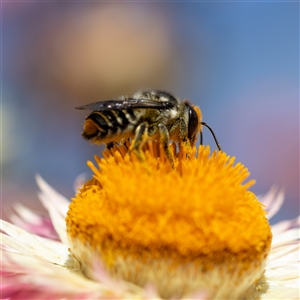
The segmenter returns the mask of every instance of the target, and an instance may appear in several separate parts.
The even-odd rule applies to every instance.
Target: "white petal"
[[[295,242],[297,243],[285,244],[278,247],[274,248],[271,249],[270,256],[274,256],[279,257],[281,255],[288,255],[289,253],[296,252],[298,251],[300,246],[299,243]]]
[[[297,263],[299,264],[300,255],[299,250],[299,244],[295,244],[297,245],[290,245],[283,247],[280,248],[279,251],[274,252],[272,251],[268,258],[268,262],[269,261],[271,265],[275,263],[280,263],[284,265],[288,265],[292,263]]]
[[[298,217],[292,220],[286,220],[278,223],[272,226],[272,232],[275,236],[280,233],[286,231],[287,229],[294,228],[299,228],[300,224],[300,216],[298,216]]]
[[[75,273],[61,266],[42,261],[33,257],[29,257],[19,253],[14,253],[4,252],[3,271],[15,272],[12,278],[13,282],[9,282],[10,277],[4,277],[4,285],[13,285],[17,288],[22,284],[30,285],[30,288],[34,288],[38,291],[43,292],[45,289],[45,296],[41,299],[53,299],[50,294],[61,295],[59,298],[64,298],[68,299],[74,296],[78,299],[143,299],[144,290],[136,285],[134,289],[131,288],[132,284],[129,284],[127,290],[120,289],[118,285],[111,287],[109,287],[101,283],[90,280],[85,277],[79,272]],[[84,298],[80,296],[84,294]]]
[[[290,265],[286,263],[284,266],[275,268],[267,268],[265,275],[269,286],[267,293],[263,295],[262,299],[269,299],[268,296],[271,297],[271,296],[275,299],[289,299],[287,298],[295,299],[299,298],[299,283],[300,285],[299,276],[299,264],[294,263]]]
[[[5,221],[1,220],[1,230],[9,235],[1,234],[2,241],[4,245],[12,248],[21,253],[44,260],[49,262],[63,265],[68,260],[69,256],[68,247],[58,242],[47,239],[42,238],[33,234],[31,234]]]
[[[268,193],[266,197],[268,197],[261,200],[267,206],[268,214],[268,218],[271,219],[274,215],[278,214],[277,213],[280,209],[284,201],[284,192],[285,191],[281,190],[277,193],[277,189],[276,188],[272,188]],[[273,198],[271,202],[270,202],[268,198],[274,197]]]
[[[79,274],[74,273],[63,267],[38,260],[37,258],[25,256],[18,253],[5,253],[4,257],[3,266],[4,270],[14,271],[18,276],[14,276],[15,284],[18,284],[18,282],[29,283],[33,286],[40,286],[47,289],[48,288],[55,290],[61,294],[75,294],[97,292],[97,294],[105,294],[108,290],[102,285],[87,279]]]
[[[274,247],[281,246],[279,245],[290,243],[299,240],[300,236],[300,232],[299,228],[293,228],[295,229],[290,229],[278,234],[273,236],[272,247]]]
[[[50,186],[37,174],[36,179],[37,183],[42,192],[38,194],[39,198],[44,206],[48,211],[54,227],[62,242],[67,245],[68,241],[66,231],[65,217],[69,206],[69,201],[61,195]]]
[[[259,200],[266,206],[267,210],[268,210],[270,206],[271,206],[274,201],[276,197],[275,197],[277,193],[278,188],[274,186],[263,196],[258,196]]]
[[[68,210],[68,205],[69,207],[70,201],[66,198],[64,197],[49,185],[40,175],[36,175],[35,178],[38,185],[42,192],[48,195],[49,197],[52,196],[52,197],[50,202],[45,204],[45,206],[46,210],[49,205],[53,205],[57,206],[57,210],[61,213],[60,214],[65,216]]]
[[[18,222],[18,220],[21,221],[22,219],[23,223],[25,221],[28,223],[36,225],[40,225],[41,223],[41,218],[36,214],[26,207],[20,203],[15,203],[13,207],[13,209],[17,212],[20,217],[14,214],[10,216],[10,218],[13,222],[15,217]]]
[[[78,191],[90,177],[87,172],[85,172],[80,174],[75,178],[75,180],[73,186],[73,188],[76,194]]]
[[[276,300],[276,299],[293,300],[299,299],[299,288],[289,288],[285,286],[283,286],[278,282],[277,284],[273,284],[269,286],[269,288],[266,293],[261,294],[259,299]]]

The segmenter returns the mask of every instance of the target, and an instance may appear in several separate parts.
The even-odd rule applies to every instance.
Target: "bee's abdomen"
[[[136,117],[134,113],[130,108],[126,110],[119,110],[99,111],[95,111],[90,114],[86,119],[84,123],[82,135],[86,140],[96,139],[100,142],[110,137],[114,140],[113,137],[116,137],[126,132],[131,131],[136,123]]]

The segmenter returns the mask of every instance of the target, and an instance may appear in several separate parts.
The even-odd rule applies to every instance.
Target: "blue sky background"
[[[299,212],[299,2],[252,2],[240,1],[236,2],[186,2],[136,3],[120,2],[112,4],[106,3],[2,2],[2,74],[3,152],[2,163],[5,202],[16,201],[22,194],[32,206],[36,202],[34,175],[38,172],[52,185],[67,196],[72,197],[72,183],[77,175],[89,171],[84,162],[102,151],[85,142],[80,135],[84,115],[73,109],[76,105],[132,93],[142,87],[164,88],[183,98],[187,98],[201,107],[204,120],[214,129],[224,150],[246,165],[257,182],[252,190],[258,194],[267,192],[273,184],[286,189],[287,200],[281,213],[275,220],[295,217]],[[111,66],[104,60],[110,57],[109,53],[103,58],[92,50],[113,44]],[[204,131],[204,141],[215,147],[209,132]],[[93,73],[93,62],[99,63],[99,69]],[[121,40],[120,44],[111,40],[115,35]],[[109,80],[108,70],[115,71]],[[100,33],[104,25],[106,34]],[[87,35],[91,36],[89,42],[85,41]],[[95,47],[90,41],[95,41]]]

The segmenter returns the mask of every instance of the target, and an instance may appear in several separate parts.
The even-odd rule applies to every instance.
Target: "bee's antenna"
[[[200,145],[203,145],[203,134],[201,130],[200,135]]]
[[[204,122],[201,122],[201,126],[202,125],[208,128],[212,135],[216,144],[218,149],[221,151],[222,151],[222,150],[215,134],[211,127]],[[203,140],[202,131],[200,133],[200,144],[202,145]]]

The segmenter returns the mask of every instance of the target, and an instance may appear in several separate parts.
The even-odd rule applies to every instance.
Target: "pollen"
[[[116,146],[103,152],[104,158],[95,157],[96,164],[87,162],[94,175],[78,192],[69,207],[66,221],[71,253],[78,259],[86,276],[93,278],[93,265],[99,260],[113,277],[129,281],[141,286],[153,284],[162,298],[185,297],[199,290],[205,290],[209,299],[226,298],[241,298],[263,274],[265,263],[270,247],[272,236],[264,208],[249,188],[254,184],[254,180],[247,180],[250,172],[240,163],[235,163],[235,159],[220,151],[211,152],[208,146],[201,146],[190,154],[172,144],[176,167],[172,169],[159,144],[155,142],[149,142],[144,147],[145,161],[141,162],[132,154],[128,152],[130,145]]]

